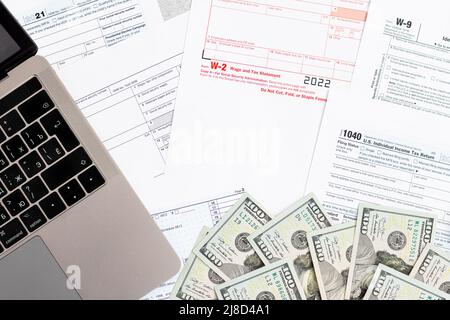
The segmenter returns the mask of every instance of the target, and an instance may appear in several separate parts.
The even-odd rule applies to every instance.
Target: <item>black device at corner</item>
[[[20,64],[36,54],[38,49],[36,45],[26,32],[0,0],[0,80],[6,77],[8,72],[10,71]]]

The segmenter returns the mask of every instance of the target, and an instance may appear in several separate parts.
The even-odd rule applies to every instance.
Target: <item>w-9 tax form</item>
[[[424,2],[401,1],[376,1],[372,3],[362,44],[354,81],[350,90],[333,90],[330,94],[306,190],[313,190],[322,200],[326,209],[337,223],[356,219],[358,203],[369,202],[436,214],[439,218],[436,236],[436,245],[450,251],[450,147],[448,141],[450,130],[450,26],[448,20],[449,1],[435,0]]]
[[[168,172],[191,173],[187,181],[195,181],[193,188],[209,190],[224,188],[233,188],[235,184],[244,187],[271,210],[278,212],[302,195],[328,91],[336,83],[348,84],[351,80],[368,9],[369,1],[301,0],[254,1],[246,0],[193,0],[176,111],[174,117],[174,128],[169,155]]]

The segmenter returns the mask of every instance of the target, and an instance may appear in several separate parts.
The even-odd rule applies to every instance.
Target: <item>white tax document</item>
[[[151,32],[128,41],[125,45],[117,45],[114,49],[114,54],[99,54],[88,59],[81,65],[69,65],[60,72],[63,82],[67,84],[78,105],[131,184],[145,202],[145,198],[151,196],[156,181],[165,171],[166,155],[169,143],[179,75],[180,75],[184,34],[168,34],[160,30],[158,34]],[[164,44],[164,36],[176,37],[173,41]],[[92,71],[101,76],[91,76]]]
[[[162,197],[150,196],[159,189],[157,179],[164,173],[181,62],[190,5],[190,0],[173,1],[163,0],[130,0],[88,1],[66,0],[13,1],[7,0],[8,6],[39,46],[39,54],[44,56],[50,61],[84,114],[148,208],[155,210],[169,205]]]
[[[263,199],[270,210],[277,212],[302,195],[329,87],[337,83],[350,83],[367,13],[368,1],[344,1],[324,0],[302,1],[294,0],[262,1],[232,0],[199,0],[192,2],[191,17],[188,30],[172,138],[169,153],[168,173],[190,175],[185,181],[196,181],[195,188],[209,190],[229,189],[236,185],[243,186],[258,199]]]
[[[323,202],[325,208],[337,223],[356,219],[358,203],[367,202],[436,214],[439,218],[436,235],[436,245],[450,251],[450,147],[448,143],[450,132],[450,102],[447,98],[450,72],[450,47],[445,44],[450,28],[445,17],[450,5],[447,1],[436,0],[425,2],[401,1],[392,2],[373,1],[367,24],[355,77],[355,82],[350,90],[331,90],[319,137],[306,190],[313,190]]]
[[[106,1],[98,0],[44,0],[22,1],[4,0],[5,3],[39,47],[39,55],[45,56],[57,70],[71,63],[79,63],[82,59],[94,55],[104,49],[110,48],[117,44],[149,29],[153,30],[163,28],[165,22],[176,18],[189,10],[190,6],[190,0],[173,1],[169,0],[110,0]],[[114,55],[114,50],[109,53]]]
[[[445,12],[450,6],[448,1],[432,0],[426,2],[401,0],[390,3],[386,1],[378,1],[372,4],[368,22],[363,39],[352,86],[355,90],[372,99],[391,103],[393,108],[412,109],[445,117],[450,117],[450,92],[449,88],[450,80],[450,22]]]

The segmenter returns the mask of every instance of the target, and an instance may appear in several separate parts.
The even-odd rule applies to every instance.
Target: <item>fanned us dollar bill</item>
[[[266,265],[273,263],[286,258],[293,262],[297,274],[308,299],[320,299],[320,295],[312,262],[308,246],[307,237],[307,233],[332,226],[330,221],[316,198],[313,194],[309,194],[295,203],[279,214],[270,222],[249,237],[249,242]]]
[[[203,262],[224,279],[233,279],[247,273],[262,267],[263,264],[250,245],[247,238],[252,233],[258,230],[264,225],[271,220],[270,216],[248,194],[244,194],[228,212],[225,216],[195,248],[194,252]]]
[[[216,286],[225,282],[225,280],[217,274],[196,256],[192,252],[184,266],[182,271],[179,276],[173,289],[170,297],[174,300],[217,300],[215,289]],[[196,242],[196,244],[208,234],[210,228],[204,227],[200,233]]]
[[[345,298],[359,300],[363,298],[379,263],[393,268],[405,274],[409,274],[427,244],[431,243],[434,238],[436,219],[434,215],[366,204],[361,204],[359,208],[354,243],[352,251],[352,258],[346,290]]]
[[[444,293],[413,278],[386,266],[380,264],[376,271],[365,295],[364,300],[448,300],[449,296]]]
[[[305,296],[298,280],[295,275],[295,271],[293,265],[287,261],[279,261],[279,262],[262,268],[225,283],[216,287],[217,296],[221,300],[305,300]]]
[[[356,226],[355,221],[337,226],[327,228],[308,234],[307,238],[319,288],[322,300],[344,300],[346,286],[351,259],[352,248]]]
[[[444,252],[439,249],[432,246],[433,245],[428,245],[424,250],[413,269],[410,275],[416,279],[426,284],[444,292],[450,295],[450,254]]]

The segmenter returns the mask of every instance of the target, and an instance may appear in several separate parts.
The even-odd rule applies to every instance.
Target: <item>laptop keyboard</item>
[[[105,180],[45,90],[37,78],[33,78],[6,96],[0,99],[0,254],[60,215],[68,209],[105,184]]]

